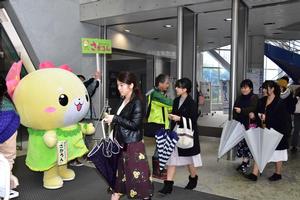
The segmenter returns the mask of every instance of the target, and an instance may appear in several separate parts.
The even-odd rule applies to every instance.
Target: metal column
[[[196,73],[197,51],[197,15],[192,11],[186,8],[180,7],[178,9],[178,24],[177,35],[178,39],[177,46],[177,78],[179,79],[183,77],[189,78],[192,82],[192,87],[193,85],[191,96],[195,99],[196,89]]]
[[[178,7],[177,14],[178,14],[177,19],[177,79],[183,78],[182,77],[182,59],[183,39],[183,7]]]
[[[230,80],[230,87],[229,106],[229,120],[233,119],[232,118],[232,111],[236,97],[236,90],[237,86],[236,81],[236,77],[238,58],[238,20],[239,4],[239,0],[232,0],[232,12],[231,31],[232,36],[231,47],[231,61]],[[235,158],[235,152],[236,151],[232,150],[227,154],[227,159],[230,160],[234,160]]]

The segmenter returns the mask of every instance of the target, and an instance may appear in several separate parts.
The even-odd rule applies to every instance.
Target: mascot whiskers
[[[67,162],[86,154],[88,150],[84,143],[83,134],[91,134],[95,132],[95,127],[91,124],[78,123],[85,117],[90,105],[90,100],[86,88],[77,76],[71,72],[70,68],[66,65],[55,67],[51,62],[47,62],[40,64],[40,69],[28,74],[24,78],[20,79],[20,73],[22,65],[21,61],[17,63],[14,63],[9,72],[6,79],[9,93],[16,107],[21,119],[21,123],[28,128],[29,137],[28,142],[28,147],[26,159],[26,164],[32,171],[43,171],[43,186],[48,189],[57,189],[63,187],[63,181],[69,181],[75,179],[75,172],[67,167]]]

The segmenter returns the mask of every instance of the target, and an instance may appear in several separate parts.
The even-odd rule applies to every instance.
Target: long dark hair
[[[125,83],[129,85],[132,84],[134,85],[133,90],[133,94],[135,94],[131,96],[131,101],[135,95],[136,96],[142,100],[143,98],[140,90],[137,84],[137,79],[135,75],[135,74],[132,73],[127,71],[123,71],[118,74],[117,80],[123,83]]]
[[[8,96],[6,95],[7,93],[7,88],[5,79],[1,76],[0,77],[0,103],[1,103],[4,96]]]
[[[271,80],[267,80],[262,84],[262,88],[266,89],[268,92],[268,87],[270,88],[274,88],[274,93],[276,97],[279,97],[280,95],[280,88],[279,86],[275,81]]]

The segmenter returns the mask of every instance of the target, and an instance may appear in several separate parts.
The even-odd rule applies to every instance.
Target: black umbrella
[[[104,178],[112,189],[114,189],[116,180],[116,173],[118,166],[118,160],[120,155],[120,151],[121,147],[117,140],[112,138],[113,137],[105,137],[105,132],[103,132],[104,138],[92,149],[88,155],[88,156],[95,166],[99,172]]]

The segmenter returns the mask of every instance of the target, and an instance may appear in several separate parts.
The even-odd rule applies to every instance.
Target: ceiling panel
[[[280,39],[291,40],[300,39],[300,32],[298,27],[300,23],[299,13],[300,7],[300,1],[292,1],[276,0],[245,0],[246,4],[251,7],[249,10],[249,35],[264,35],[268,39]],[[230,44],[231,23],[223,20],[231,17],[231,0],[217,0],[210,3],[204,3],[188,6],[186,7],[199,14],[198,15],[198,45],[201,50],[206,50]],[[177,21],[176,17],[175,18],[159,20],[149,21],[112,26],[112,28],[123,33],[126,29],[130,30],[130,34],[149,39],[157,40],[162,43],[172,44],[176,45]],[[169,16],[174,15],[175,10],[169,10],[168,14]],[[164,28],[165,24],[171,24],[174,28]],[[156,11],[156,16],[167,16],[162,13],[158,15],[161,11]],[[134,17],[139,18],[137,12]],[[290,28],[293,24],[297,28]],[[151,13],[146,13],[148,18]],[[214,28],[214,30],[208,30]]]

